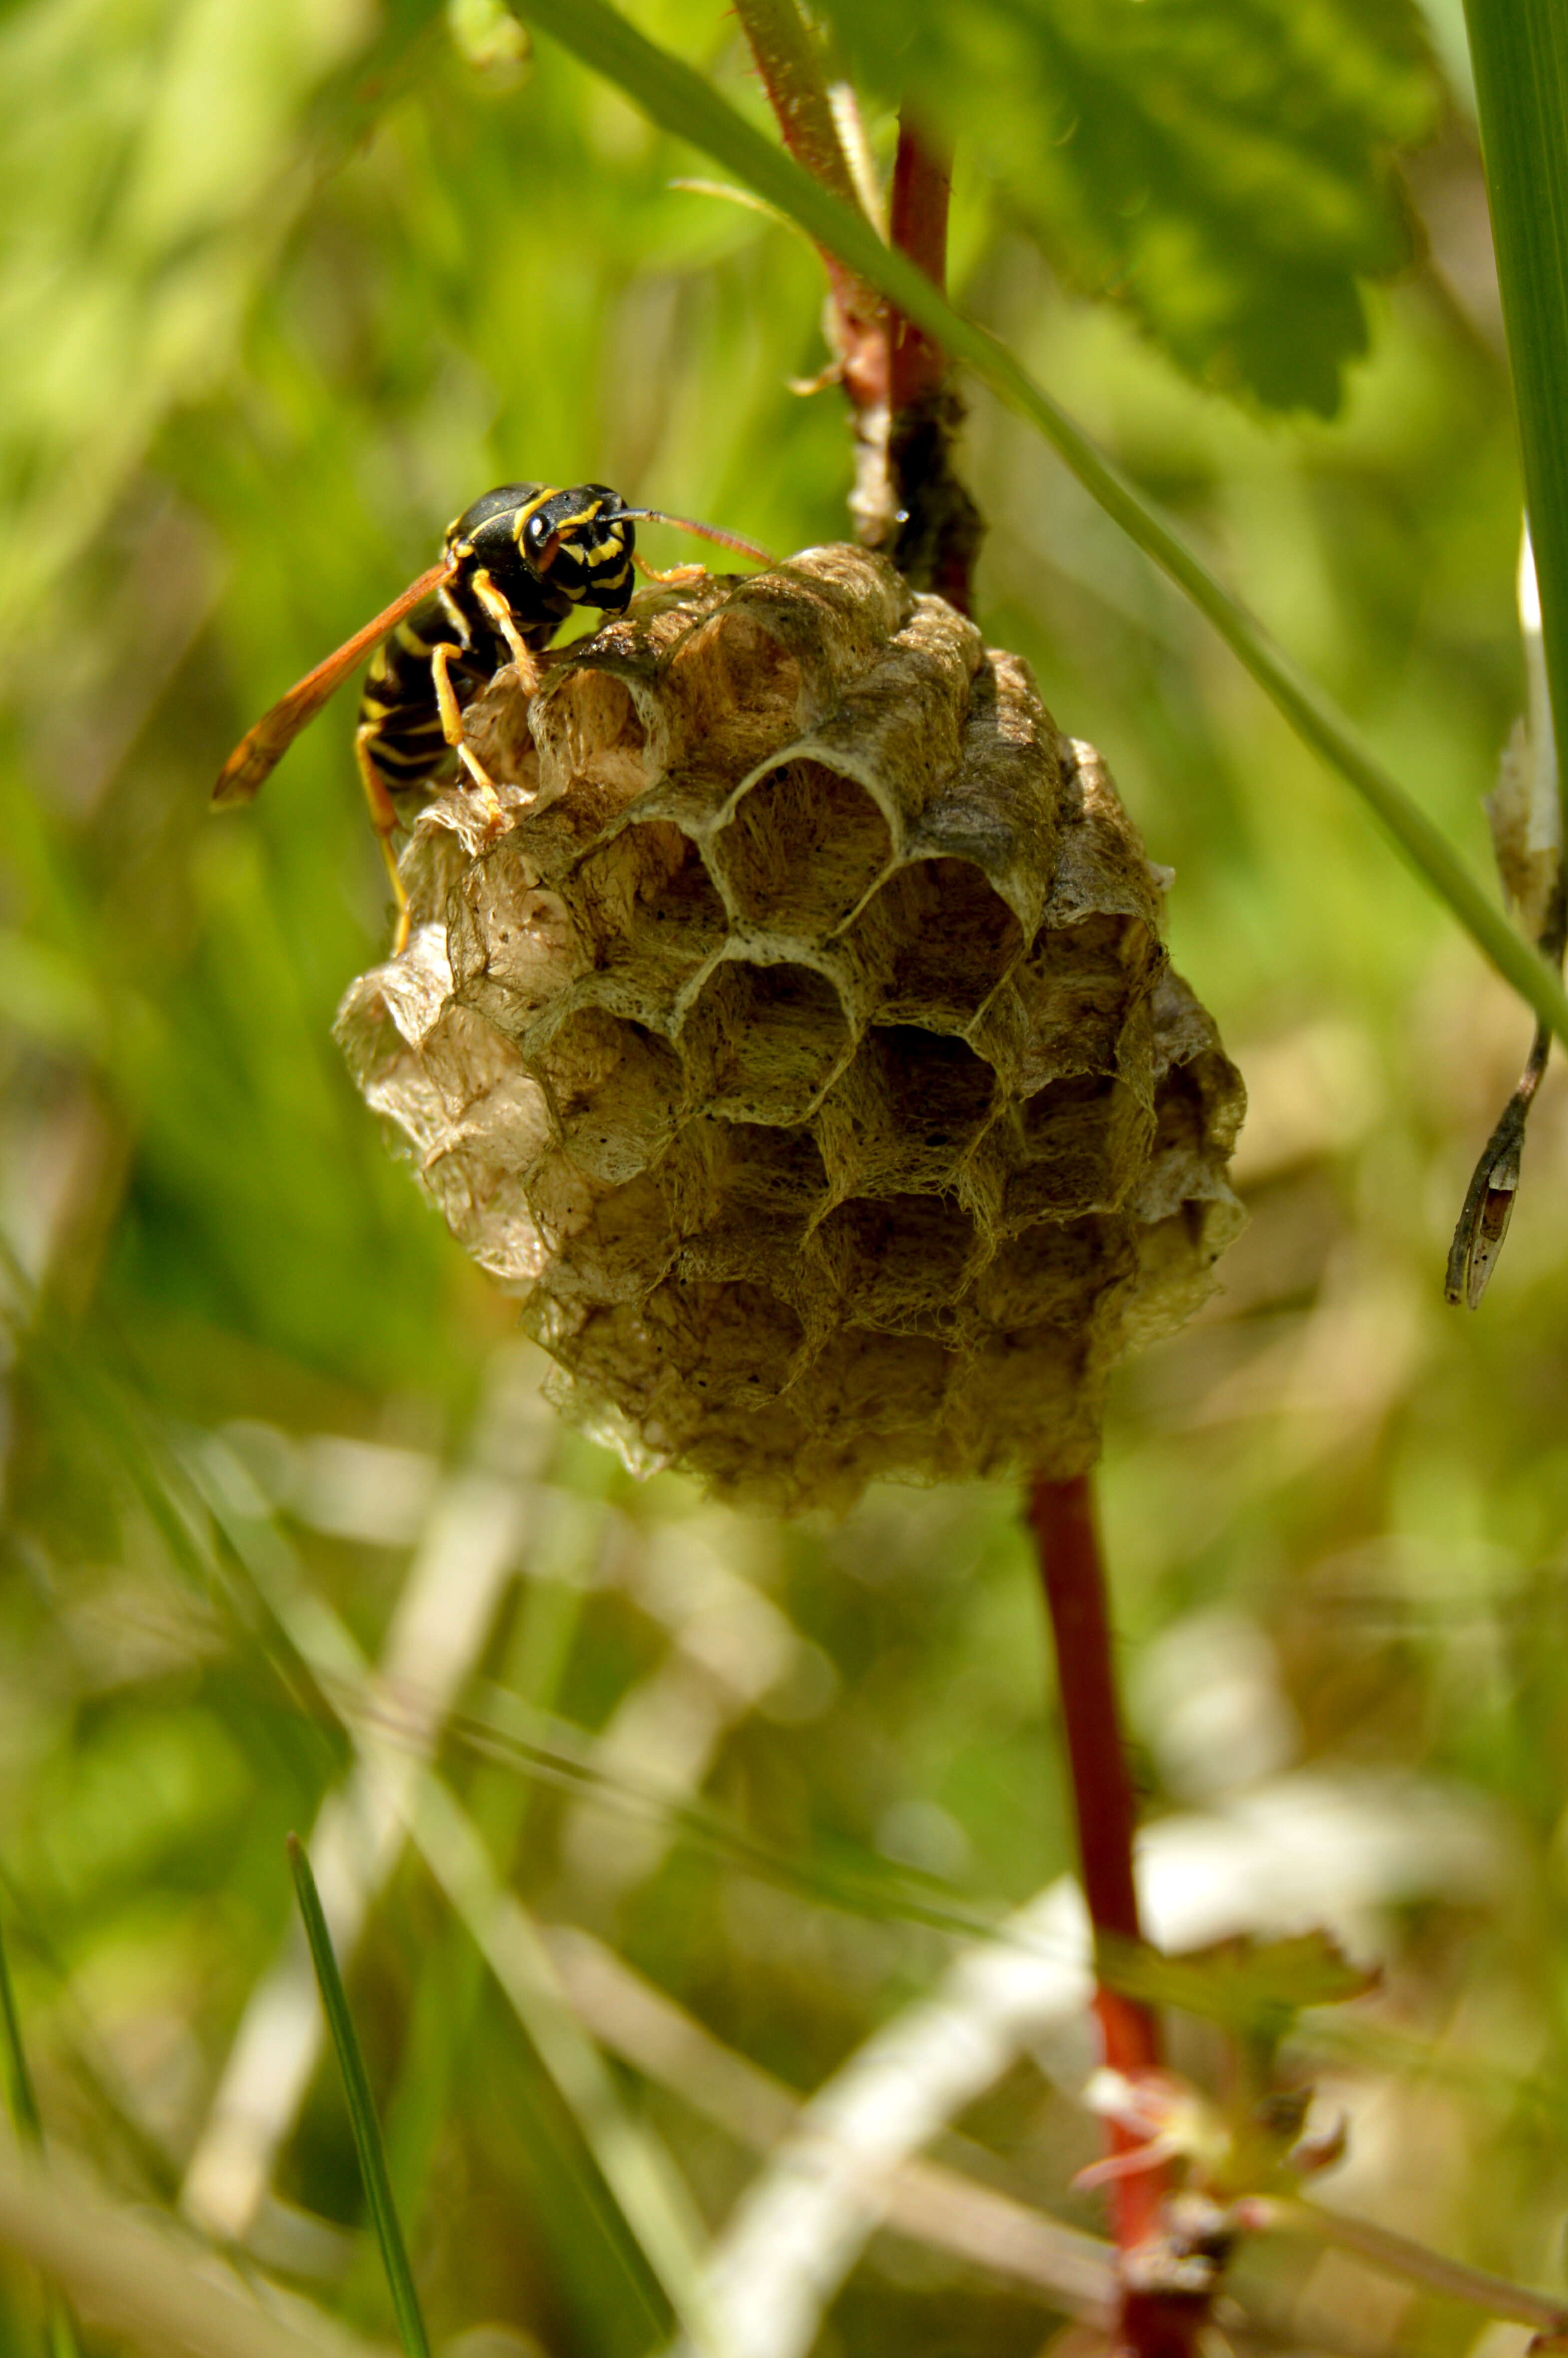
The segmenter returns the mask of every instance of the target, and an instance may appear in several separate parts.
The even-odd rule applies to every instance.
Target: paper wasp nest
[[[1060,737],[1025,665],[870,554],[842,545],[808,551],[775,572],[642,592],[626,616],[552,657],[531,704],[508,669],[470,711],[469,740],[500,784],[508,824],[485,840],[478,797],[452,788],[421,815],[404,864],[416,925],[408,950],[351,987],[338,1028],[362,1092],[406,1136],[421,1182],[474,1258],[524,1296],[525,1324],[558,1364],[561,1404],[637,1463],[683,1466],[727,1498],[775,1509],[848,1505],[873,1476],[935,1481],[1033,1466],[1065,1476],[1093,1459],[1108,1368],[1192,1312],[1242,1216],[1224,1177],[1244,1098],[1209,1019],[1160,948],[1158,882],[1095,752]]]

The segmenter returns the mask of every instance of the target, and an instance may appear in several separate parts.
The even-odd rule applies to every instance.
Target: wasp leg
[[[410,930],[410,913],[406,893],[400,875],[392,839],[399,825],[399,817],[385,782],[376,765],[371,750],[379,730],[377,722],[362,722],[355,734],[355,753],[373,822],[378,836],[390,881],[396,912],[393,955],[400,956],[406,947]]]
[[[481,608],[508,646],[525,693],[531,695],[537,689],[539,676],[535,654],[519,630],[513,610],[487,570],[481,568],[470,574],[469,585]]]
[[[429,651],[429,663],[443,732],[481,798],[484,810],[487,829],[500,828],[505,824],[504,812],[495,784],[464,740],[462,712],[449,677],[449,664],[463,654],[461,649],[449,643],[440,643]]]
[[[652,583],[665,586],[684,586],[693,584],[708,578],[708,568],[700,563],[692,563],[664,569],[655,568],[641,557],[633,554],[633,561],[639,572]]]

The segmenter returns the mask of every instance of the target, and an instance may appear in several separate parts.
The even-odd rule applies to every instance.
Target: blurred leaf
[[[826,11],[867,82],[891,98],[914,97],[967,147],[1074,286],[1126,306],[1179,365],[1207,385],[1279,408],[1337,409],[1346,366],[1368,341],[1359,278],[1386,276],[1409,261],[1412,240],[1391,157],[1432,132],[1441,102],[1439,76],[1413,0],[991,0],[950,8],[928,0],[825,0]]]
[[[1119,1990],[1223,2024],[1235,2031],[1281,2037],[1295,2016],[1305,2008],[1336,2005],[1364,1996],[1379,1985],[1379,1974],[1352,1963],[1327,1931],[1316,1931],[1272,1941],[1238,1938],[1173,1957],[1119,1943],[1108,1945],[1103,1962],[1108,1980]]]

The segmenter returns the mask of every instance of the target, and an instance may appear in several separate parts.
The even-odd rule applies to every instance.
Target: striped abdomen
[[[460,707],[467,707],[509,657],[495,635],[438,592],[414,609],[380,644],[368,668],[361,700],[359,720],[374,731],[368,749],[374,763],[393,789],[427,783],[440,768],[451,751],[444,735],[431,669],[431,650],[444,644],[459,649],[448,671]]]

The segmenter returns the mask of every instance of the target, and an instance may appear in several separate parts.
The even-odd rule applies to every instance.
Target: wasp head
[[[634,527],[620,493],[602,484],[585,484],[561,490],[531,482],[499,486],[473,503],[449,529],[446,554],[462,568],[482,568],[515,611],[524,617],[538,605],[562,619],[574,607],[583,604],[619,614],[629,603],[633,585]]]

